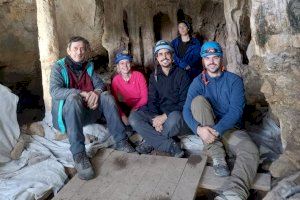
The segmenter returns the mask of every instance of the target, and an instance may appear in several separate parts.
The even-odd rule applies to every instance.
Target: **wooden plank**
[[[122,159],[123,157],[126,153],[121,151],[113,151],[105,161],[102,165],[98,161],[99,166],[95,164],[95,166],[97,177],[93,179],[88,181],[79,188],[73,196],[71,200],[91,199],[100,199],[94,197],[100,196],[99,192],[100,193],[106,190],[116,178],[122,175],[122,169],[121,171],[123,165],[126,165],[126,161]],[[118,158],[118,161],[116,161],[116,158]]]
[[[185,167],[182,175],[174,193],[172,196],[172,200],[182,200],[191,199],[191,200],[195,198],[198,185],[202,175],[202,173],[206,165],[207,157],[206,155],[200,155],[202,156],[196,155],[191,155],[188,159],[187,164]]]
[[[254,181],[254,183],[252,185],[252,189],[254,189],[264,191],[270,191],[271,189],[271,176],[270,174],[262,173],[258,173],[255,178]]]
[[[148,161],[140,158],[142,157],[138,154],[124,154],[123,160],[124,158],[126,161],[126,165],[125,167],[121,169],[116,169],[118,170],[122,170],[121,175],[119,176],[110,177],[114,179],[113,180],[107,189],[102,192],[99,192],[95,194],[95,198],[93,199],[98,199],[97,196],[107,200],[119,200],[128,199],[130,195],[134,190],[135,188],[143,178],[143,173],[145,169],[144,166],[148,164]],[[111,164],[115,165],[115,162]],[[108,166],[111,168],[114,166]],[[113,170],[111,173],[115,173]]]
[[[132,194],[139,188],[141,193],[140,192],[140,197],[135,199],[151,199],[152,192],[156,194],[155,197],[162,197],[159,191],[161,190],[171,194],[173,191],[164,190],[164,187],[171,188],[175,188],[176,186],[177,180],[172,182],[175,186],[170,187],[170,185],[162,183],[161,182],[162,186],[158,186],[161,180],[168,181],[168,179],[174,179],[174,177],[172,176],[165,175],[167,170],[171,170],[170,165],[175,166],[179,166],[173,164],[174,160],[181,162],[186,162],[181,159],[166,157],[146,155],[128,154],[124,154],[128,163],[125,169],[123,169],[121,175],[115,176],[110,176],[109,180],[103,179],[99,179],[98,188],[97,192],[93,192],[93,198],[92,195],[88,196],[88,199],[99,199],[99,197],[109,200],[110,199],[116,200],[119,199],[134,199]],[[144,178],[148,172],[159,172],[159,176],[157,176],[156,184],[152,185],[152,188],[140,188],[137,186],[142,185],[149,180]],[[104,167],[113,169],[113,162]],[[159,170],[153,171],[149,170],[148,166],[155,168]],[[117,173],[113,170],[108,173],[116,174]],[[168,162],[169,158],[173,162]],[[112,153],[111,157],[115,156]],[[105,161],[108,163],[110,160]],[[155,192],[155,190],[159,190]],[[164,177],[167,176],[167,178]],[[87,198],[87,196],[84,197]]]
[[[65,200],[72,199],[74,193],[80,189],[84,183],[89,182],[78,178],[78,176],[74,176],[59,192],[53,199],[54,200]],[[109,156],[114,150],[112,149],[105,149],[100,151],[96,154],[96,155],[92,160],[92,162],[95,170],[96,169],[97,169],[96,165],[101,165]]]
[[[187,159],[161,156],[145,155],[131,154],[118,151],[111,151],[108,155],[107,153],[104,160],[103,156],[99,158],[96,156],[93,160],[93,165],[97,174],[96,178],[88,181],[82,181],[76,176],[60,191],[56,197],[56,199],[66,199],[79,200],[83,199],[94,200],[98,199],[113,200],[141,200],[170,199],[178,194],[179,198],[176,199],[192,200],[196,191],[202,170],[201,171],[202,161],[205,165],[206,157],[201,160],[193,158]],[[191,194],[187,192],[191,190]]]
[[[155,189],[150,197],[150,199],[171,199],[171,197],[175,190],[180,179],[187,162],[187,159],[182,158],[166,157],[165,158],[164,162],[168,163],[167,164],[164,169],[161,177]]]
[[[52,189],[50,189],[46,191],[42,196],[37,198],[36,200],[46,200],[51,198],[51,195],[53,198],[53,193]]]
[[[130,195],[128,199],[133,200],[143,200],[150,199],[152,194],[163,176],[162,175],[165,171],[168,164],[168,162],[166,162],[166,157],[162,156],[158,156],[142,155],[142,159],[143,158],[150,161],[146,166],[144,166],[145,170],[143,174],[143,180],[141,180],[139,184],[136,186],[134,191]]]
[[[201,180],[200,179],[199,187],[208,189],[213,190],[218,190],[225,182],[228,178],[229,177],[220,177],[215,175],[214,172],[213,167],[207,166],[206,166],[203,173]],[[264,191],[269,191],[271,188],[271,177],[269,174],[259,173],[258,173],[252,185],[252,189],[254,189]]]
[[[147,168],[150,164],[151,166],[151,157],[143,155],[138,155],[137,160],[133,160],[134,163],[131,163],[135,166],[128,166],[126,173],[127,174],[121,178],[123,179],[117,179],[115,184],[114,184],[117,189],[112,194],[110,199],[114,200],[115,199],[133,199],[131,195],[136,189],[140,183],[141,182],[143,182],[144,176],[145,172],[146,174]]]

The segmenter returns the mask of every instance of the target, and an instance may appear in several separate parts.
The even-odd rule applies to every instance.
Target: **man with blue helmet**
[[[194,79],[189,89],[183,111],[183,115],[186,122],[193,132],[198,135],[204,143],[209,155],[212,157],[215,173],[220,176],[228,176],[230,173],[225,158],[226,154],[224,149],[224,145],[227,151],[236,156],[234,167],[228,180],[221,189],[222,193],[214,199],[221,200],[234,199],[242,199],[246,200],[249,195],[249,189],[255,177],[259,160],[259,156],[257,148],[245,131],[240,130],[245,102],[243,81],[240,77],[232,73],[225,71],[222,65],[222,60],[223,54],[221,46],[217,42],[211,41],[203,44],[201,51],[202,62],[204,69],[202,73]]]
[[[173,138],[175,136],[181,131],[188,128],[183,119],[182,115],[182,111],[189,85],[190,85],[190,79],[186,71],[173,65],[173,49],[169,42],[162,40],[156,43],[154,50],[154,56],[158,63],[153,73],[150,75],[148,93],[148,104],[140,110],[131,114],[129,118],[129,122],[135,131],[142,135],[145,140],[145,144],[138,147],[136,150],[141,153],[149,153],[153,148],[159,151],[170,153],[170,155],[177,157],[183,157],[183,152],[180,147]]]

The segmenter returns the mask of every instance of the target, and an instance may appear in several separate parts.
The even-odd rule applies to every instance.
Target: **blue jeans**
[[[189,131],[189,130],[183,119],[181,111],[174,111],[169,114],[167,119],[163,125],[163,130],[161,133],[156,131],[152,124],[152,120],[155,116],[149,112],[140,110],[130,114],[129,118],[129,122],[133,129],[142,136],[145,140],[147,144],[152,146],[159,151],[170,152],[171,145],[174,141],[171,137],[175,136],[184,131]]]
[[[103,114],[106,120],[109,132],[113,137],[116,142],[126,139],[125,128],[119,116],[117,107],[114,99],[111,95],[106,92],[102,92],[99,98],[98,109],[92,110],[84,106],[84,101],[80,95],[69,95],[65,102],[63,109],[63,117],[66,127],[69,140],[71,146],[70,149],[73,155],[85,151],[85,147],[84,142],[85,140],[83,132],[83,126],[96,122],[101,116]]]

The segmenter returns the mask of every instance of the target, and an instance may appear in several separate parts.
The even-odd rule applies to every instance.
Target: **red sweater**
[[[122,102],[124,103],[132,109],[137,109],[147,104],[148,98],[148,94],[146,81],[142,73],[141,73],[137,71],[132,71],[131,74],[129,81],[125,81],[120,74],[118,74],[113,78],[111,88],[112,86],[112,93],[115,98],[117,102]],[[121,116],[125,114],[124,113],[120,108],[120,112]]]

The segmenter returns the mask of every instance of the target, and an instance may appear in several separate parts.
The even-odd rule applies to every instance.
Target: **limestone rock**
[[[107,55],[106,50],[103,48],[101,40],[103,33],[104,14],[103,7],[103,2],[100,0],[85,0],[83,4],[81,0],[63,0],[65,1],[55,0],[55,12],[58,38],[59,42],[60,57],[66,56],[66,51],[67,43],[71,36],[79,35],[87,38],[90,42],[92,50],[90,57],[97,55]]]
[[[0,57],[0,77],[1,83],[7,86],[15,91],[15,87],[22,85],[30,84],[30,90],[35,93],[42,93],[41,85],[40,81],[41,81],[39,60],[36,15],[36,6],[34,0],[0,0],[0,50],[1,59]]]
[[[299,1],[294,0],[288,1],[269,0],[262,2],[258,0],[253,0],[251,10],[251,28],[252,42],[255,47],[255,56],[251,57],[251,62],[257,63],[253,66],[261,80],[261,89],[272,111],[278,118],[280,122],[282,144],[285,152],[280,156],[279,160],[274,162],[271,166],[271,171],[274,176],[284,176],[288,170],[300,170],[300,106],[300,77],[299,72],[300,52],[299,45],[295,43],[294,38],[299,38],[300,26],[298,22],[300,17],[299,6]]]
[[[16,160],[20,158],[25,147],[26,143],[23,137],[22,136],[21,134],[17,142],[10,153],[11,159]]]
[[[36,122],[31,124],[30,123],[29,130],[31,135],[38,135],[42,137],[46,136],[45,135],[45,133],[43,127],[40,123]]]
[[[0,27],[0,45],[1,65],[2,67],[6,66],[5,69],[5,73],[12,72],[21,73],[19,72],[27,73],[33,71],[35,66],[35,63],[38,59],[37,33],[36,16],[36,10],[35,1],[13,0],[0,0],[0,16],[1,20]]]
[[[81,0],[55,0],[55,15],[56,19],[51,22],[57,29],[57,36],[51,34],[53,41],[58,40],[60,46],[51,49],[57,51],[55,55],[64,56],[68,38],[73,35],[81,35],[90,41],[93,50],[90,56],[101,55],[109,58],[109,67],[113,66],[114,55],[117,50],[124,49],[130,50],[137,66],[144,67],[146,71],[153,66],[153,44],[160,39],[171,40],[177,36],[177,24],[179,20],[185,19],[192,23],[193,31],[203,40],[217,40],[223,46],[228,70],[242,76],[245,84],[247,103],[253,105],[260,104],[264,106],[268,105],[274,117],[278,118],[281,131],[281,139],[284,150],[283,154],[278,161],[274,162],[271,168],[275,176],[286,174],[285,170],[280,167],[282,159],[289,165],[289,169],[299,169],[300,157],[300,82],[300,21],[299,0],[213,0],[171,0],[165,1],[147,0],[143,1],[137,0],[87,0],[83,5]],[[0,79],[15,81],[16,76],[10,72],[19,72],[23,76],[29,73],[29,78],[33,80],[40,76],[38,57],[36,9],[35,1],[29,0],[0,0],[0,52],[1,56],[0,65]],[[44,93],[48,93],[47,85],[50,69],[48,63],[43,69]],[[47,112],[49,110],[49,97],[45,98]],[[277,163],[279,171],[274,173]],[[53,62],[55,56],[50,56]]]
[[[155,42],[161,39],[172,41],[177,35],[177,22],[184,19],[191,22],[195,35],[201,36],[200,39],[212,40],[217,39],[224,47],[226,36],[227,37],[222,2],[218,1],[205,1],[191,0],[187,3],[186,1],[166,1],[160,2],[152,0],[143,1],[143,5],[139,0],[122,1],[110,0],[104,0],[104,31],[102,39],[102,44],[108,52],[109,56],[110,66],[114,65],[113,64],[114,53],[120,49],[130,50],[133,55],[134,61],[139,66],[149,67],[153,66],[153,54],[152,50]]]
[[[298,171],[297,169],[299,169],[299,166],[295,165],[291,160],[291,158],[287,157],[286,154],[284,154],[280,156],[276,161],[272,163],[269,169],[273,177],[278,177],[276,178],[283,177],[284,177],[291,174],[292,173]]]
[[[29,135],[37,135],[43,137],[45,136],[44,128],[43,127],[41,123],[42,122],[33,122],[35,123],[28,124],[24,124],[21,128],[21,133]]]
[[[264,200],[291,200],[298,199],[300,192],[299,193],[300,179],[300,173],[299,171],[289,176],[278,182],[276,186],[269,192],[267,194],[263,199]]]

